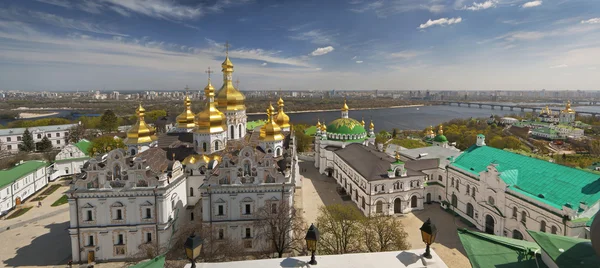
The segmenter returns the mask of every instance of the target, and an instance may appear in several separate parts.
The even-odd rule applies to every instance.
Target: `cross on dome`
[[[211,71],[211,69],[209,66],[205,72],[206,74],[207,72],[208,78],[209,80],[212,72],[213,74],[214,72],[215,71]]]

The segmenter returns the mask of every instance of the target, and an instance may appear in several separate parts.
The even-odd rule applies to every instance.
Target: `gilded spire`
[[[228,56],[229,45],[228,41],[225,46],[226,48],[226,60],[222,63],[223,81],[223,85],[219,90],[217,94],[217,106],[219,110],[226,111],[240,111],[246,109],[244,102],[246,97],[233,85],[232,77],[233,69],[233,65]]]
[[[443,135],[443,125],[441,124],[440,123],[438,131],[438,135]]]
[[[344,98],[344,104],[341,110],[344,111],[348,111],[349,109],[348,104],[347,106],[346,98]]]
[[[155,135],[155,129],[150,126],[145,122],[144,118],[145,114],[145,110],[140,103],[137,109],[136,108],[136,113],[138,118],[137,122],[127,131],[127,137],[124,141],[125,144],[130,145],[143,144],[147,144],[157,140],[157,138]]]
[[[276,123],[282,128],[286,129],[290,127],[290,123],[289,125],[290,120],[288,115],[284,113],[284,102],[282,98],[281,99],[281,95],[277,103],[279,109],[275,119]]]
[[[269,103],[269,106],[266,111],[267,115],[267,123],[261,127],[260,131],[259,140],[264,141],[280,141],[284,139],[284,137],[281,133],[281,129],[279,125],[273,121],[273,115],[274,109],[271,103]]]
[[[211,75],[210,66],[206,72],[208,75],[208,84],[204,89],[206,100],[205,109],[196,115],[196,128],[195,132],[205,134],[225,132],[226,128],[226,118],[224,114],[215,107],[214,98],[215,94],[213,85],[212,87],[210,76]]]
[[[395,157],[396,161],[400,161],[400,155],[398,151],[395,152]]]
[[[184,111],[179,115],[178,115],[176,119],[178,128],[190,129],[195,127],[195,119],[194,121],[195,116],[193,112],[191,110],[191,101],[188,95],[189,88],[186,84],[186,95],[184,99]]]
[[[316,127],[319,129],[320,129],[321,125],[319,117],[318,120]]]
[[[374,124],[371,118],[370,124],[370,128],[371,130],[374,129]]]
[[[364,128],[365,124],[364,117],[362,117],[361,122],[361,124]]]

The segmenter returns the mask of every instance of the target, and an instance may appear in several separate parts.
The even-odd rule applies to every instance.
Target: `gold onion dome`
[[[184,165],[199,163],[207,163],[210,161],[210,157],[203,154],[202,155],[198,154],[194,154],[187,156],[181,163]]]
[[[290,122],[289,116],[284,112],[284,102],[280,96],[278,103],[279,110],[276,116],[275,122],[282,128],[289,128],[290,126],[289,122]]]
[[[246,108],[244,103],[245,99],[245,96],[233,86],[231,79],[231,75],[233,72],[233,65],[228,56],[222,64],[222,71],[224,74],[224,78],[223,85],[218,91],[216,99],[217,103],[217,107],[221,110],[226,111],[230,111],[245,110]]]
[[[267,108],[267,113],[268,119],[266,124],[261,127],[259,139],[263,141],[280,141],[284,139],[284,137],[281,133],[281,129],[279,125],[278,124],[274,122],[272,117],[274,109],[272,105],[270,104],[268,110]]]
[[[319,118],[316,126],[318,129],[321,129],[321,124]]]
[[[195,124],[194,120],[195,116],[193,112],[191,110],[191,102],[190,98],[186,95],[184,102],[185,110],[179,115],[177,116],[176,120],[179,128],[194,128]]]
[[[341,110],[344,111],[348,111],[349,109],[349,108],[346,102],[346,99],[344,99],[344,104]]]
[[[571,108],[571,104],[570,99],[568,102],[567,100],[566,108],[563,110],[561,111],[564,113],[575,113],[575,111]]]
[[[198,133],[207,134],[224,132],[226,129],[226,116],[215,107],[214,102],[214,87],[210,84],[210,78],[208,84],[204,90],[207,101],[204,110],[200,112],[196,115],[196,132]]]
[[[364,128],[365,125],[365,122],[363,117],[361,120],[361,124]]]
[[[374,129],[374,124],[372,120],[371,119],[370,125],[370,129]]]
[[[145,110],[141,105],[136,109],[136,113],[138,118],[137,122],[127,131],[127,137],[124,141],[125,144],[130,145],[150,143],[157,140],[157,138],[155,135],[155,129],[150,126],[146,123],[144,119],[145,114]]]

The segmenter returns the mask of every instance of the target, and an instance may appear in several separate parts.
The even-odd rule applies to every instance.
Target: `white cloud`
[[[406,50],[402,51],[389,54],[390,57],[393,58],[410,59],[428,53],[428,51],[423,51],[409,50]]]
[[[332,46],[326,46],[328,47],[324,47],[318,48],[311,53],[312,56],[319,56],[327,54],[335,50],[334,49]]]
[[[129,11],[153,17],[164,19],[191,19],[196,18],[204,14],[203,10],[199,7],[192,7],[179,4],[174,1],[158,0],[101,0],[103,1],[122,8]]]
[[[593,19],[583,20],[580,22],[583,24],[600,24],[600,18],[591,18]]]
[[[363,61],[356,61],[357,64],[363,63]]]
[[[536,7],[542,5],[542,2],[544,1],[538,0],[534,1],[532,1],[524,3],[522,6],[522,8],[527,8]]]
[[[462,20],[461,16],[456,18],[442,18],[435,20],[433,20],[429,19],[426,23],[422,24],[418,27],[420,29],[424,29],[433,26],[438,25],[443,26],[460,23]]]
[[[308,41],[314,44],[321,45],[334,45],[336,44],[333,39],[334,39],[332,34],[328,34],[318,29],[314,30],[312,30],[305,32],[299,33],[289,37],[294,40]]]
[[[353,60],[357,59],[357,56],[353,56],[355,57],[352,57],[352,61]]]
[[[265,62],[264,62],[260,65],[262,66],[266,66],[269,65]]]
[[[425,10],[434,13],[440,13],[446,10],[446,7],[443,0],[405,0],[387,1],[381,0],[374,1],[367,0],[363,1],[353,1],[349,3],[354,6],[349,10],[356,13],[373,12],[379,17],[384,18],[390,15],[421,10]]]
[[[62,7],[67,8],[71,8],[71,4],[68,1],[64,0],[38,0],[36,1],[48,4]]]
[[[497,1],[498,0],[490,0],[480,3],[472,2],[474,3],[470,6],[465,6],[461,9],[465,10],[468,10],[475,11],[487,9],[491,8],[496,7]]]
[[[561,65],[550,66],[549,68],[553,69],[558,68],[565,68],[569,66],[565,64],[559,64]]]

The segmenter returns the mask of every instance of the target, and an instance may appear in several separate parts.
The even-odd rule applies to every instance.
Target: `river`
[[[349,110],[349,117],[353,118],[359,121],[363,118],[368,126],[370,118],[374,121],[376,131],[385,130],[389,130],[396,128],[403,130],[420,130],[432,125],[434,126],[447,121],[457,118],[469,118],[473,117],[480,118],[488,118],[491,114],[498,115],[504,115],[520,113],[516,111],[502,110],[498,109],[494,110],[483,108],[484,109],[452,106],[424,106],[420,107],[390,108],[367,110]],[[326,123],[341,117],[341,111],[330,111],[328,112],[294,113],[288,114],[292,123],[316,124],[318,117],[323,123],[323,119]],[[266,119],[266,115],[249,115],[248,120]]]

